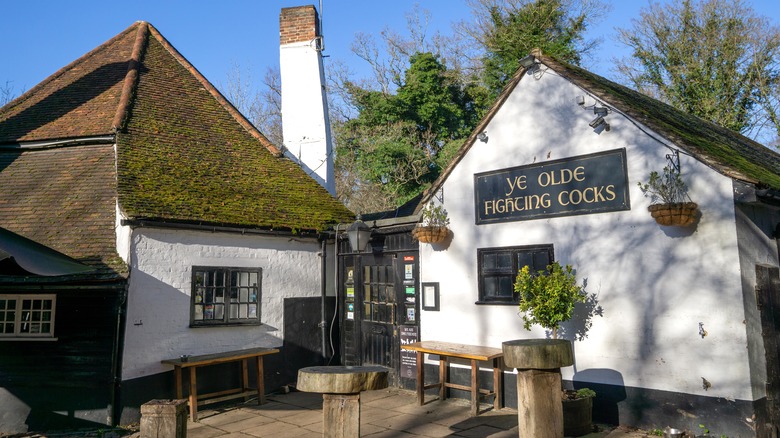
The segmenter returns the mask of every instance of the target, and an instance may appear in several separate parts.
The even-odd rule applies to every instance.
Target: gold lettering
[[[506,182],[508,183],[509,187],[509,191],[504,194],[507,196],[511,196],[516,188],[520,190],[525,190],[527,186],[526,183],[526,175],[519,176],[515,176],[513,180],[509,178],[506,178]]]
[[[575,168],[574,173],[574,180],[581,182],[585,180],[584,171],[584,166],[579,166]]]
[[[607,200],[611,201],[616,199],[616,195],[614,191],[614,185],[610,185],[606,186],[606,191],[608,194]]]

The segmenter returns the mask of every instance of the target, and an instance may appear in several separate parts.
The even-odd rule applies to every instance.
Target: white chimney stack
[[[282,122],[284,144],[287,156],[295,160],[314,178],[332,194],[335,195],[333,155],[325,85],[325,79],[321,53],[323,46],[317,11],[313,5],[281,9],[280,18],[280,55]]]

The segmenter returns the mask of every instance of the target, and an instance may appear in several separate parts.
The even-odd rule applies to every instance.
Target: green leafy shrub
[[[525,266],[519,271],[513,288],[519,295],[519,310],[523,312],[524,328],[530,330],[531,325],[536,324],[552,331],[552,337],[557,340],[557,332],[561,322],[571,319],[575,303],[586,301],[586,295],[583,291],[581,286],[577,284],[576,277],[570,264],[563,267],[556,261],[547,266],[547,271],[531,273],[529,267]]]

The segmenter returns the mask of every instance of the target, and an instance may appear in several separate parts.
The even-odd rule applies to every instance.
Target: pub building
[[[377,363],[392,367],[399,386],[415,388],[415,354],[400,347],[415,341],[436,341],[500,348],[503,341],[552,337],[538,325],[525,330],[512,283],[522,265],[541,271],[553,260],[573,267],[588,299],[575,307],[573,318],[562,324],[558,337],[573,341],[574,365],[562,369],[564,387],[595,389],[593,420],[650,429],[669,427],[699,431],[698,425],[729,436],[760,436],[778,421],[778,373],[777,329],[772,316],[780,310],[777,233],[780,180],[780,155],[748,138],[702,120],[577,67],[535,51],[524,63],[439,179],[420,197],[398,211],[363,218],[372,235],[365,250],[355,250],[342,241],[340,260],[342,352],[345,364]],[[652,201],[641,189],[653,171],[663,174],[665,167],[680,174],[694,207],[692,219],[680,226],[656,221],[648,209]],[[448,237],[439,243],[415,242],[409,232],[427,204],[445,208],[450,222]],[[503,405],[516,408],[516,370],[503,366]],[[469,386],[469,360],[451,359],[450,381]],[[425,355],[426,383],[438,381],[438,356]],[[490,390],[492,366],[482,361],[479,381]],[[467,391],[452,389],[449,396],[470,397]]]

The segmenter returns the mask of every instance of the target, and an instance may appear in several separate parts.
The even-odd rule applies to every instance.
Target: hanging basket
[[[443,241],[449,235],[449,228],[442,226],[417,226],[411,231],[414,238],[423,243],[437,243]]]
[[[654,204],[649,206],[648,210],[651,214],[658,224],[666,226],[690,226],[696,221],[698,213],[698,204],[691,202],[686,203]]]

